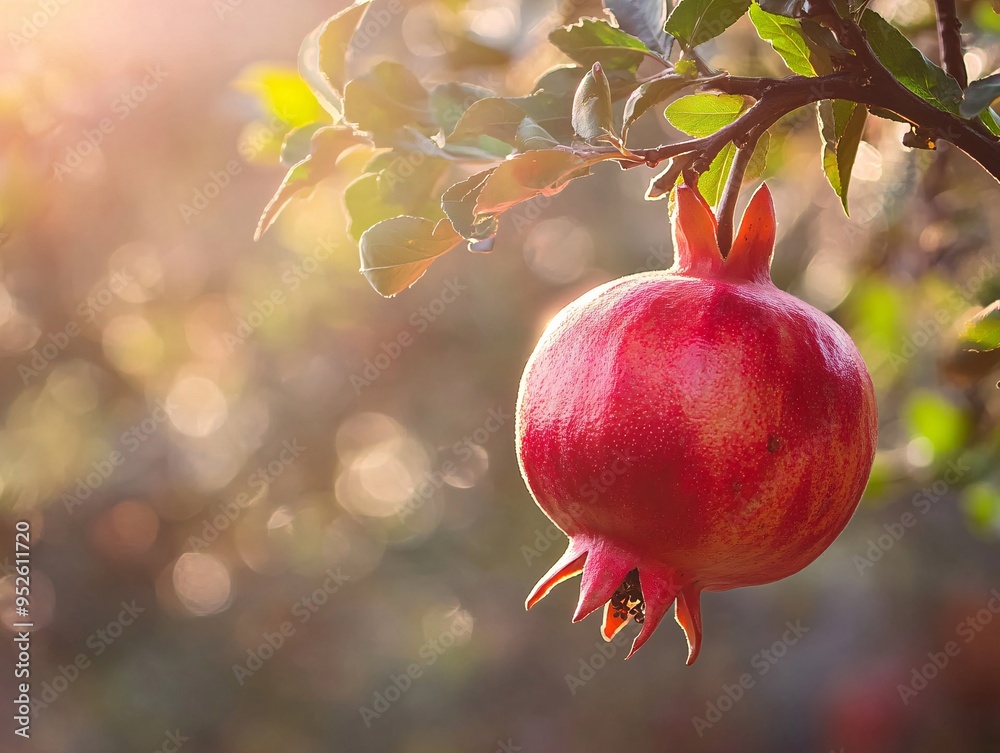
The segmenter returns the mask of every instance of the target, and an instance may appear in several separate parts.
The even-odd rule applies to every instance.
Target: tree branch
[[[759,129],[752,134],[746,144],[738,148],[716,213],[718,222],[717,237],[720,250],[723,257],[728,256],[734,236],[736,204],[742,187],[747,168],[752,158],[760,138],[766,129]]]
[[[957,80],[963,90],[968,86],[968,76],[964,60],[961,36],[961,22],[958,17],[956,4],[956,0],[935,0],[937,34],[941,61],[945,70]]]

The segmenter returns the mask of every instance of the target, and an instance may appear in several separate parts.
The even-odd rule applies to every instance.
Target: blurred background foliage
[[[284,171],[277,161],[285,133],[316,120],[321,108],[294,70],[301,39],[340,6],[316,2],[98,0],[58,3],[11,0],[0,5],[4,47],[0,54],[0,339],[3,421],[0,436],[4,571],[0,607],[11,624],[13,524],[27,518],[33,525],[34,693],[54,692],[34,720],[33,747],[51,753],[156,750],[178,729],[186,751],[485,751],[572,751],[621,748],[720,751],[996,751],[1000,745],[1000,619],[984,626],[928,687],[904,705],[897,687],[985,606],[1000,583],[1000,395],[996,354],[960,349],[964,324],[1000,293],[998,186],[976,165],[953,149],[904,150],[901,124],[870,118],[852,181],[850,218],[822,176],[815,118],[806,110],[776,128],[767,168],[780,222],[775,282],[835,317],[852,333],[872,370],[881,409],[880,451],[861,510],[828,553],[805,571],[778,584],[705,598],[706,649],[694,668],[685,668],[683,637],[669,626],[631,663],[614,657],[573,694],[566,683],[597,650],[596,616],[574,628],[566,618],[577,589],[569,584],[528,615],[522,598],[563,546],[519,479],[512,441],[512,406],[523,362],[550,316],[579,293],[616,276],[670,265],[666,205],[641,201],[650,173],[601,165],[598,175],[508,214],[492,254],[451,253],[403,295],[385,301],[362,278],[341,197],[372,156],[366,148],[350,149],[309,200],[293,203],[261,243],[251,241],[258,216]],[[427,82],[461,80],[515,96],[562,58],[544,39],[552,27],[601,12],[594,2],[398,1],[364,50],[364,65],[395,58]],[[747,75],[785,75],[780,60],[744,20],[702,49],[713,64]],[[971,79],[1000,68],[1000,20],[989,2],[960,2]],[[937,54],[929,2],[874,3],[932,58]],[[693,725],[747,671],[756,683],[700,736]],[[809,629],[766,674],[754,658],[782,637],[788,619]],[[652,146],[677,137],[658,113],[636,123],[630,143]],[[294,630],[250,676],[236,676],[263,644],[287,622]],[[413,663],[421,672],[382,712],[376,703]],[[131,602],[144,611],[128,626],[110,627]],[[885,536],[909,511],[917,522],[899,538]],[[66,669],[83,654],[89,664],[69,680]],[[4,701],[14,696],[11,674],[3,671]],[[13,644],[5,640],[0,655],[11,666]]]

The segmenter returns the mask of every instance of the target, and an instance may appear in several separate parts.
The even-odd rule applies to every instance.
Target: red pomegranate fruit
[[[876,401],[867,368],[849,336],[826,315],[774,286],[768,273],[776,232],[770,192],[763,185],[751,199],[728,257],[720,255],[715,216],[694,188],[679,187],[673,200],[673,233],[676,262],[670,270],[632,275],[595,288],[565,307],[549,324],[527,364],[519,390],[515,428],[520,469],[537,504],[569,538],[568,550],[530,592],[526,607],[531,608],[558,583],[582,572],[581,591],[574,622],[604,605],[603,635],[608,641],[632,619],[642,624],[629,656],[647,641],[671,605],[688,641],[688,665],[695,661],[701,646],[700,593],[768,583],[796,573],[817,558],[845,527],[860,499],[872,466],[877,434]]]

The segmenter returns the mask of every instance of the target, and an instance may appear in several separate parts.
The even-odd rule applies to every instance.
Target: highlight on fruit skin
[[[673,196],[672,227],[676,262],[670,270],[632,275],[598,287],[568,305],[551,321],[529,359],[519,389],[515,432],[520,470],[536,503],[570,539],[567,550],[532,590],[525,605],[530,609],[563,580],[582,575],[575,623],[603,606],[602,636],[608,641],[632,621],[640,626],[629,656],[645,644],[671,607],[688,640],[688,665],[696,660],[702,645],[701,593],[774,582],[801,570],[828,548],[855,511],[871,470],[877,437],[877,409],[870,376],[852,340],[830,317],[772,285],[769,269],[775,238],[774,204],[765,185],[754,194],[726,259],[719,252],[716,218],[696,190],[682,185]]]

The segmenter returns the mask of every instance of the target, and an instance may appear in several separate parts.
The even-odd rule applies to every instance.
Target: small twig
[[[968,76],[964,60],[961,36],[961,22],[957,13],[956,0],[935,0],[935,7],[937,23],[937,32],[941,61],[946,71],[957,80],[961,88],[965,89],[968,84]]]
[[[718,227],[717,234],[719,247],[723,257],[727,256],[732,245],[735,225],[735,209],[742,186],[746,171],[763,131],[758,131],[750,136],[746,143],[737,149],[717,211]]]

